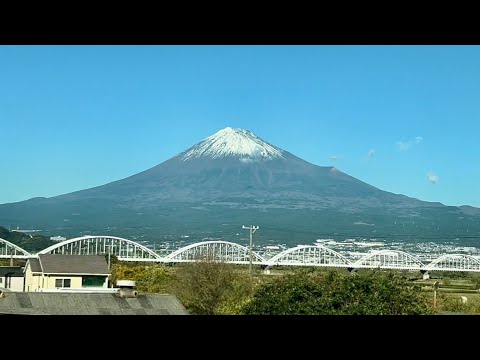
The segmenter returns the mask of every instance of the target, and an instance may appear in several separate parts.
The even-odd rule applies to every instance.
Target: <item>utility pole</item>
[[[433,305],[434,309],[436,309],[437,301],[437,290],[439,287],[439,281],[435,281],[433,285],[434,292],[433,295],[434,295],[433,300]]]
[[[113,285],[111,271],[111,250],[112,244],[107,245],[106,243],[105,248],[108,249],[108,271],[109,273],[107,283],[107,287],[109,287],[113,288]],[[110,286],[108,286],[108,283],[110,283]]]
[[[247,226],[242,225],[242,229],[248,229],[250,230],[250,234],[249,253],[250,262],[249,267],[250,274],[252,277],[252,255],[253,237],[253,233],[260,228],[257,226],[251,225],[247,227]]]
[[[113,245],[109,244],[111,245],[105,245],[105,248],[109,250],[106,251],[108,251],[107,256],[108,254],[108,269],[110,272],[111,264],[111,246]]]

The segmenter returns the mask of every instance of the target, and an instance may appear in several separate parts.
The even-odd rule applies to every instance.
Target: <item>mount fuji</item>
[[[49,198],[34,198],[26,201],[0,205],[0,225],[17,224],[23,227],[42,229],[52,234],[78,236],[86,233],[105,234],[144,239],[151,242],[177,240],[186,235],[192,240],[215,238],[242,242],[247,236],[240,230],[243,224],[258,224],[261,230],[254,236],[260,241],[294,245],[325,237],[338,239],[353,238],[375,238],[395,241],[474,242],[480,237],[480,209],[469,207],[455,207],[421,200],[380,190],[333,167],[317,166],[265,141],[249,131],[227,127],[161,164],[133,176],[96,187]]]

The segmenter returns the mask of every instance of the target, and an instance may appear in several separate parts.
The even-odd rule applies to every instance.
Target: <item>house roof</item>
[[[8,274],[9,276],[16,277],[22,277],[24,276],[23,269],[22,267],[1,266],[0,266],[0,277],[4,277]]]
[[[166,294],[142,294],[135,298],[124,298],[114,294],[88,293],[59,293],[37,292],[6,292],[3,297],[0,297],[0,314],[33,314],[56,315],[184,315],[188,314],[186,310],[174,295]]]
[[[28,261],[30,265],[32,273],[33,272],[42,272],[42,271],[39,260],[36,258],[29,258]]]
[[[110,272],[108,268],[108,264],[104,256],[90,255],[72,255],[50,254],[39,254],[38,259],[41,267],[40,271],[46,274],[75,274],[84,275],[89,274],[104,275],[108,275]],[[33,272],[34,262],[31,262]]]

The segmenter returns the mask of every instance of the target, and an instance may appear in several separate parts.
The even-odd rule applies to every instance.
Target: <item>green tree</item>
[[[153,293],[166,293],[171,284],[173,277],[173,273],[170,268],[163,265],[154,265],[145,267],[142,277],[136,279],[137,290]]]
[[[161,264],[148,265],[130,264],[124,264],[117,262],[112,263],[112,282],[115,284],[117,280],[135,280],[137,290],[142,292],[157,293],[161,292],[162,293],[166,292],[172,281],[173,273],[171,269]]]
[[[480,277],[476,276],[476,274],[474,275],[472,275],[470,279],[472,284],[473,289],[477,290],[480,289]]]
[[[240,273],[234,265],[222,262],[205,259],[196,262],[184,264],[178,267],[173,284],[172,291],[189,311],[192,314],[206,315],[221,314],[237,314],[252,292],[252,286],[250,278],[247,274]]]
[[[279,315],[284,314],[355,314],[359,315],[378,314],[428,314],[432,312],[431,306],[419,287],[413,284],[400,275],[392,272],[373,271],[354,274],[343,274],[333,271],[323,274],[313,271],[304,271],[306,270],[276,278],[269,282],[259,286],[252,298],[242,309],[241,313],[250,315],[269,314]]]
[[[219,304],[215,312],[216,314],[233,315],[241,314],[241,310],[250,299],[253,294],[253,289],[255,285],[255,279],[252,279],[249,274],[241,272],[236,272],[234,275],[233,280],[228,290],[224,294],[222,300]]]

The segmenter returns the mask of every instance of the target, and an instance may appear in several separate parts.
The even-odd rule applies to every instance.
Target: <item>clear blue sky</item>
[[[334,166],[355,177],[384,190],[450,205],[480,205],[480,46],[0,46],[0,203],[20,201],[39,196],[48,197],[100,185],[129,176],[161,163],[206,137],[227,126],[248,129],[269,142],[317,165]]]

